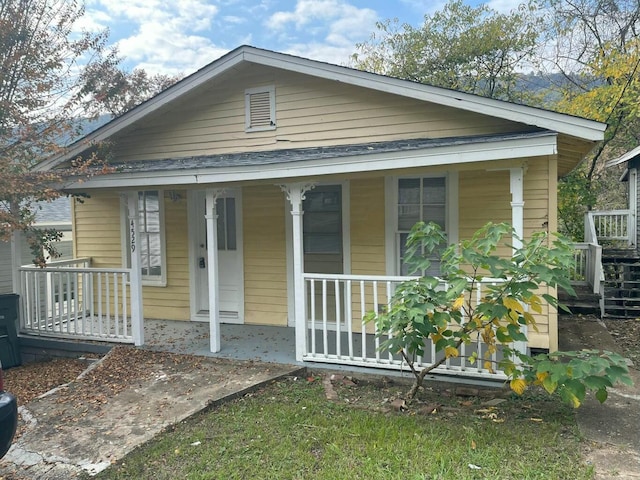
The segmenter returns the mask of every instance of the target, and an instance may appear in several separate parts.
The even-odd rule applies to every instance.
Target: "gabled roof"
[[[246,62],[275,68],[402,96],[534,126],[590,141],[601,141],[606,125],[595,121],[541,109],[409,81],[299,57],[248,46],[240,46],[133,109],[108,123],[71,145],[64,154],[48,159],[38,165],[37,170],[48,170],[82,153],[93,143],[105,140],[212,79],[221,75]]]

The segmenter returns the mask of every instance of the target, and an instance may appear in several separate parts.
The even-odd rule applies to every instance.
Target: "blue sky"
[[[150,73],[189,74],[242,44],[246,44],[338,64],[346,64],[357,43],[367,40],[375,29],[376,21],[397,17],[402,22],[416,25],[420,24],[425,14],[438,10],[445,2],[441,0],[233,0],[86,0],[86,13],[82,20],[82,27],[91,30],[109,28],[111,41],[126,59],[124,66],[128,69],[143,68]],[[493,0],[486,2],[498,11],[507,11],[517,6],[517,0]],[[482,0],[466,0],[471,4],[477,5]]]

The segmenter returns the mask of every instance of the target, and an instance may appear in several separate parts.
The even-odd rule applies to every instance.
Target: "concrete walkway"
[[[582,434],[589,443],[585,453],[588,462],[594,465],[596,473],[595,480],[615,479],[640,480],[640,372],[637,365],[629,368],[635,384],[631,387],[618,385],[609,391],[609,396],[605,404],[601,404],[590,394],[588,399],[576,412],[577,421]],[[565,351],[588,349],[606,350],[621,353],[618,347],[603,323],[587,317],[583,319],[571,316],[559,318],[559,349]]]
[[[133,381],[122,390],[107,398],[73,397],[68,393],[74,391],[73,384],[34,400],[21,409],[22,418],[27,425],[25,431],[0,463],[0,478],[21,478],[45,480],[62,480],[77,477],[80,472],[97,473],[123,457],[137,446],[149,440],[164,429],[225,398],[240,395],[261,385],[283,376],[301,373],[299,366],[202,358],[174,362],[166,354],[146,352],[151,361],[145,363],[145,375]],[[106,362],[115,349],[99,362]],[[93,402],[95,406],[79,408]]]

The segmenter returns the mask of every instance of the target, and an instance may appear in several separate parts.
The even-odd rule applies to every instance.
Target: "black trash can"
[[[0,358],[3,368],[9,368],[15,366],[21,365],[21,358],[16,328],[18,321],[19,296],[16,294],[5,294],[0,296]]]

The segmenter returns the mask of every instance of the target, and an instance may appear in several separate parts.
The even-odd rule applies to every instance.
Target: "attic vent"
[[[245,90],[245,105],[246,115],[245,123],[246,131],[252,131],[271,130],[276,128],[275,115],[275,86],[264,87],[249,89]]]

